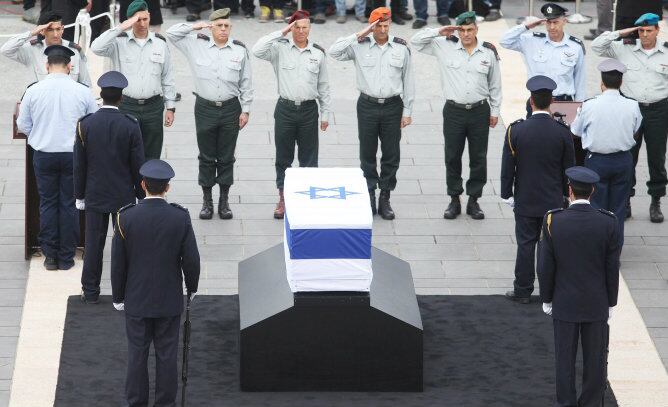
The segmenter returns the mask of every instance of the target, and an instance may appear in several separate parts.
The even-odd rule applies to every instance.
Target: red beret
[[[291,16],[288,21],[289,24],[295,21],[303,19],[310,19],[310,14],[308,11],[304,10],[296,10]]]

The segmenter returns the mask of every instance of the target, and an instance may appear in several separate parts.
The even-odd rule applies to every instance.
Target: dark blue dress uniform
[[[94,303],[99,300],[103,253],[110,214],[114,223],[114,214],[122,207],[144,197],[140,182],[139,170],[144,160],[144,153],[140,128],[135,118],[121,112],[114,106],[103,106],[100,110],[79,120],[77,127],[77,135],[74,147],[74,192],[76,200],[83,200],[85,205],[86,227],[86,237],[83,268],[81,281],[83,301]],[[120,72],[110,71],[100,77],[97,84],[102,88],[116,88],[121,89],[127,86],[127,80]]]
[[[515,271],[514,290],[507,294],[509,298],[527,303],[534,288],[535,274],[535,250],[540,234],[542,219],[548,210],[562,206],[567,193],[567,180],[564,171],[574,165],[574,151],[571,133],[567,127],[553,119],[548,112],[540,113],[536,112],[526,120],[519,120],[508,127],[503,148],[501,176],[501,196],[504,200],[514,196],[515,229],[517,248]],[[543,76],[535,76],[528,81],[527,86],[532,91],[552,91],[556,86],[553,80]]]
[[[577,200],[567,209],[556,209],[547,213],[543,222],[538,267],[541,300],[545,303],[551,303],[554,328],[556,368],[556,406],[600,406],[606,385],[605,368],[605,356],[608,326],[609,308],[617,304],[619,278],[619,250],[617,221],[613,213],[592,207],[587,200]],[[575,363],[579,339],[582,344],[584,370],[581,396],[577,399],[575,381]],[[567,173],[572,182],[584,182],[592,185],[598,177],[594,172],[583,167],[572,167]]]
[[[200,271],[200,258],[194,233],[188,211],[180,205],[167,203],[162,197],[150,196],[145,199],[122,208],[117,215],[117,224],[112,245],[111,279],[113,303],[124,303],[128,344],[128,366],[126,380],[126,399],[129,406],[147,406],[149,398],[149,384],[147,364],[151,341],[154,345],[156,360],[156,371],[155,406],[174,406],[178,385],[177,359],[180,316],[184,308],[183,281],[189,294],[197,291]],[[146,178],[165,180],[171,178],[174,173],[166,162],[159,160],[150,160],[141,167],[141,174]]]

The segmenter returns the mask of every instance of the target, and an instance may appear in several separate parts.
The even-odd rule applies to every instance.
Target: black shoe
[[[454,219],[459,215],[461,214],[461,204],[459,196],[452,196],[450,204],[448,206],[443,215],[444,219]]]
[[[80,299],[82,303],[87,304],[98,304],[99,302],[99,296],[94,298],[87,298],[85,295],[83,290],[82,290],[80,295]]]
[[[597,38],[599,36],[595,34],[587,34],[582,37],[586,40],[591,41]]]
[[[661,210],[660,203],[660,197],[652,197],[652,201],[649,209],[650,215],[650,219],[652,223],[662,223],[664,219],[664,217]]]
[[[402,18],[398,15],[393,15],[391,16],[391,20],[394,24],[401,25],[405,25],[405,23]]]
[[[438,23],[443,26],[451,25],[451,22],[448,16],[442,16],[437,18]]]
[[[412,23],[412,28],[415,29],[420,29],[426,26],[427,24],[427,22],[425,20],[417,19]]]
[[[631,218],[632,214],[631,208],[630,197],[627,201],[626,206],[625,220]]]
[[[46,269],[47,270],[58,270],[58,263],[56,259],[54,258],[52,258],[46,257],[44,261],[44,266]]]
[[[203,205],[201,210],[199,214],[199,218],[205,220],[212,219],[213,214],[212,187],[202,187],[203,191]]]
[[[467,203],[466,213],[471,216],[471,218],[476,220],[480,220],[484,219],[485,216],[477,201],[477,198],[469,197],[469,199]]]
[[[598,32],[597,28],[590,28],[589,31],[590,34],[597,34]]]
[[[218,214],[221,219],[233,219],[233,214],[229,206],[229,191],[230,185],[220,185],[221,193],[218,203]]]
[[[413,15],[412,15],[405,10],[402,10],[402,11],[398,13],[399,17],[404,20],[409,21],[413,20]]]
[[[379,197],[378,206],[378,212],[383,219],[388,220],[392,220],[396,217],[390,204],[390,190],[381,190]]]
[[[521,304],[528,304],[532,301],[531,300],[530,296],[517,296],[513,290],[505,292],[505,298],[509,300],[517,302]]]
[[[377,213],[376,198],[375,193],[375,189],[369,189],[370,203],[372,214],[372,215],[376,215]]]
[[[496,9],[491,9],[488,14],[489,15],[485,16],[484,21],[490,22],[498,20],[502,17],[500,10]]]
[[[188,14],[186,17],[186,21],[189,22],[194,22],[200,20],[200,15],[198,14]]]
[[[65,262],[58,262],[58,269],[63,271],[71,269],[74,265],[75,263],[72,259],[71,261]]]
[[[177,102],[181,101],[182,96],[181,94],[177,92],[175,98],[175,102]]]

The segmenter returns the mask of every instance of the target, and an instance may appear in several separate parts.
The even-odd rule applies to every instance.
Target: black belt
[[[197,93],[193,92],[193,95],[195,95],[200,103],[203,103],[209,106],[216,107],[221,107],[234,102],[238,100],[238,98],[237,97],[233,97],[229,99],[222,101],[211,101],[201,97]]]
[[[631,150],[620,151],[609,153],[599,153],[586,150],[586,154],[592,155],[603,156],[617,156],[624,155],[630,153]]]
[[[279,97],[278,101],[282,103],[288,104],[292,106],[299,106],[308,104],[312,103],[316,103],[314,99],[301,101],[294,101],[280,97]]]
[[[123,102],[124,102],[137,105],[144,105],[152,103],[163,99],[163,95],[156,95],[146,99],[137,99],[129,97],[124,95],[123,98]]]
[[[650,107],[658,105],[662,105],[668,103],[668,98],[663,98],[665,99],[659,100],[660,101],[650,103],[638,102],[640,106],[646,107]]]
[[[556,101],[574,101],[574,99],[572,95],[557,95],[552,98]]]
[[[469,110],[483,105],[487,102],[484,98],[483,100],[477,102],[465,104],[458,103],[451,100],[446,100],[446,105],[448,105],[462,109]]]
[[[401,99],[402,98],[398,95],[393,96],[386,98],[377,98],[361,93],[360,96],[362,99],[373,102],[379,104],[384,104],[394,102]]]

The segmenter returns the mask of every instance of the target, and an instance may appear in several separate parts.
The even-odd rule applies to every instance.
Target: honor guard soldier
[[[556,369],[556,395],[555,406],[601,406],[606,386],[607,342],[608,327],[607,322],[618,299],[619,267],[618,225],[614,214],[591,206],[588,199],[600,177],[592,170],[582,167],[572,167],[565,171],[569,179],[569,195],[571,203],[568,209],[554,209],[546,214],[542,228],[538,269],[540,292],[544,312],[553,317]],[[575,370],[578,341],[582,343],[583,379],[580,398],[576,395]]]
[[[165,202],[164,196],[169,189],[169,181],[174,175],[174,171],[165,161],[151,159],[142,165],[140,172],[143,178],[141,184],[146,194],[145,199],[121,208],[117,214],[117,223],[112,243],[111,277],[113,306],[119,311],[124,310],[128,343],[128,365],[125,390],[127,407],[147,406],[149,401],[148,357],[151,342],[155,350],[156,364],[154,406],[174,406],[178,387],[177,357],[179,340],[180,317],[184,307],[183,288],[184,279],[187,294],[192,299],[197,291],[200,272],[200,257],[188,210],[179,205]]]
[[[67,270],[73,266],[75,251],[79,237],[79,217],[76,209],[73,188],[73,150],[77,121],[83,116],[96,111],[97,107],[89,88],[73,80],[70,76],[70,60],[75,54],[71,48],[60,45],[51,45],[45,49],[48,74],[45,79],[30,86],[26,91],[23,97],[17,122],[18,130],[28,136],[27,142],[34,149],[33,164],[39,197],[40,229],[38,239],[45,259],[44,263],[47,270]]]
[[[579,39],[564,32],[564,28],[567,23],[566,15],[567,9],[553,3],[547,3],[540,8],[544,17],[527,24],[520,24],[511,29],[503,35],[499,45],[505,48],[522,52],[527,69],[529,78],[538,75],[543,75],[549,77],[557,83],[557,89],[553,92],[555,101],[584,101],[586,92],[585,71],[585,52],[584,43]],[[547,32],[529,32],[534,28],[545,23]],[[530,115],[529,102],[527,102],[527,118]]]
[[[0,52],[7,57],[16,61],[28,67],[32,68],[37,82],[47,77],[47,58],[43,50],[52,45],[62,45],[71,49],[75,54],[70,58],[71,67],[70,72],[72,79],[90,87],[91,81],[86,63],[86,58],[81,49],[76,43],[62,39],[63,30],[62,17],[52,12],[47,12],[40,15],[38,25],[35,29],[17,35],[11,38],[0,47]]]
[[[358,33],[339,38],[329,49],[330,55],[335,59],[342,61],[353,60],[356,68],[357,87],[361,94],[357,102],[358,128],[360,144],[360,165],[366,179],[369,191],[372,214],[379,213],[383,219],[390,220],[396,218],[390,204],[390,191],[394,190],[397,182],[396,174],[400,164],[400,149],[401,129],[411,124],[412,107],[415,95],[414,78],[410,52],[405,40],[389,35],[391,12],[386,6],[374,9],[369,18],[370,25]],[[379,176],[376,157],[378,147],[378,140],[380,140],[382,154]],[[375,188],[381,189],[377,208],[376,206]]]
[[[632,151],[634,163],[636,165],[643,138],[647,146],[647,157],[649,170],[648,193],[652,198],[649,210],[651,222],[662,223],[664,218],[660,205],[660,198],[665,196],[668,179],[665,166],[666,147],[668,128],[668,42],[659,42],[657,38],[659,33],[659,17],[655,14],[645,14],[636,21],[635,27],[617,31],[604,33],[594,40],[591,45],[593,50],[597,55],[617,59],[627,67],[621,89],[622,94],[638,101],[643,120],[637,143]],[[615,41],[621,37],[625,37],[634,32],[639,33],[639,39],[626,39]],[[630,200],[627,206],[626,217],[631,216]],[[630,187],[635,188],[635,172]],[[633,188],[630,195],[634,195]]]
[[[294,159],[295,143],[298,148],[298,158],[300,167],[318,167],[318,102],[320,111],[320,130],[327,131],[331,100],[325,53],[323,47],[309,41],[310,24],[309,13],[303,10],[296,10],[290,18],[288,26],[281,31],[277,31],[260,38],[252,49],[254,56],[271,62],[277,79],[279,98],[275,108],[276,182],[279,193],[279,201],[274,212],[274,218],[280,219],[284,218],[285,207],[283,193],[285,170],[290,167]],[[285,38],[291,31],[292,39]]]
[[[624,225],[626,206],[629,196],[633,171],[633,160],[631,151],[635,144],[634,136],[641,126],[642,118],[637,101],[621,95],[619,90],[623,82],[623,75],[627,71],[625,66],[617,60],[607,59],[598,65],[602,80],[601,84],[602,94],[586,101],[582,105],[570,127],[573,134],[581,137],[583,147],[586,151],[585,166],[596,172],[600,178],[595,187],[591,202],[594,207],[614,212],[619,223],[620,249],[624,239]]]
[[[482,194],[487,178],[487,154],[489,127],[495,127],[498,121],[501,103],[501,76],[498,53],[494,45],[477,39],[478,29],[474,12],[466,12],[459,15],[456,20],[457,26],[446,26],[438,28],[427,28],[414,35],[411,42],[419,51],[436,57],[441,71],[442,90],[446,100],[443,110],[443,124],[447,193],[452,199],[443,215],[445,219],[455,219],[461,212],[460,196],[464,191],[462,183],[462,153],[468,140],[470,176],[466,184],[466,192],[469,197],[465,212],[474,219],[484,219],[484,214],[477,201]],[[456,30],[460,36],[453,35]]]
[[[144,192],[141,188],[139,170],[144,161],[144,155],[139,125],[134,117],[120,112],[118,108],[122,97],[122,91],[128,84],[127,79],[119,72],[111,71],[102,75],[97,81],[103,104],[97,112],[80,119],[77,125],[74,153],[74,193],[77,208],[85,211],[86,223],[84,261],[81,280],[82,288],[81,301],[93,304],[99,301],[103,254],[110,215],[115,226],[115,215],[119,209],[144,197]]]
[[[141,128],[146,159],[159,158],[161,153],[163,141],[163,111],[166,107],[164,126],[169,127],[173,124],[174,118],[176,96],[169,48],[164,37],[159,34],[149,31],[150,16],[147,10],[148,6],[144,0],[134,0],[127,9],[128,19],[119,25],[105,32],[92,42],[91,49],[96,55],[109,57],[112,62],[112,69],[119,71],[127,77],[129,84],[124,90],[120,110],[137,118]]]
[[[548,210],[562,206],[568,193],[565,170],[574,165],[574,150],[571,133],[567,127],[553,119],[550,112],[552,93],[557,86],[553,80],[545,76],[537,75],[528,80],[526,85],[531,94],[530,101],[532,109],[532,116],[525,120],[519,120],[508,126],[504,142],[501,170],[501,198],[514,209],[517,250],[515,269],[514,289],[506,293],[506,298],[525,304],[529,303],[535,280],[535,259],[536,245],[539,239],[544,215]]]
[[[198,146],[199,174],[198,181],[203,190],[203,206],[199,215],[200,219],[211,219],[213,215],[212,187],[217,183],[220,188],[220,197],[218,203],[218,214],[221,219],[231,219],[233,214],[229,206],[229,190],[234,181],[233,177],[234,155],[239,131],[248,123],[250,107],[253,97],[251,67],[248,51],[243,43],[230,37],[231,27],[230,8],[214,10],[209,17],[210,23],[201,22],[194,24],[183,23],[172,26],[165,35],[188,59],[194,79],[196,100],[194,112]],[[211,28],[211,36],[191,33],[204,28]]]

